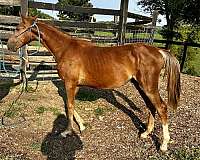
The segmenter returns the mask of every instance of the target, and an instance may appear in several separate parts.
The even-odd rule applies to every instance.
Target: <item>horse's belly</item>
[[[124,73],[119,74],[119,73],[114,74],[110,73],[105,73],[107,74],[101,73],[99,73],[94,75],[88,74],[90,75],[86,76],[79,81],[80,83],[80,85],[84,85],[96,88],[101,88],[108,89],[115,88],[119,87],[123,85],[129,80],[132,78],[132,74],[128,74],[124,72]]]

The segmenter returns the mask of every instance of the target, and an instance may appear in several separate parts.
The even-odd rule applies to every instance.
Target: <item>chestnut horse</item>
[[[168,105],[176,109],[177,107],[180,96],[180,72],[178,60],[166,50],[161,49],[140,43],[130,44],[121,46],[103,47],[99,47],[88,41],[82,39],[74,38],[67,34],[65,34],[54,27],[38,20],[34,17],[21,17],[21,22],[17,27],[15,33],[8,39],[8,49],[15,51],[19,48],[28,43],[39,38],[41,39],[41,43],[51,52],[55,59],[59,76],[64,82],[67,95],[67,115],[69,122],[66,131],[62,132],[62,136],[73,133],[73,115],[79,125],[81,132],[85,129],[82,119],[74,109],[74,102],[75,96],[80,86],[87,86],[101,89],[111,89],[122,86],[130,80],[134,79],[139,85],[149,99],[154,108],[149,114],[147,128],[145,132],[141,134],[141,138],[146,138],[153,129],[154,127],[154,116],[156,111],[158,112],[163,128],[163,141],[160,147],[161,151],[166,151],[168,142],[170,138],[168,128],[167,104],[162,99],[159,93],[158,85],[161,69],[164,68],[167,75],[168,83]]]

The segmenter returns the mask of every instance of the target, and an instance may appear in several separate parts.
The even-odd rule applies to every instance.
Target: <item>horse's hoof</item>
[[[61,133],[61,136],[65,138],[66,137],[69,135],[69,136],[73,134],[73,131],[65,131]]]
[[[166,152],[167,150],[167,145],[166,144],[162,144],[160,147],[160,149],[162,152]]]
[[[145,132],[141,134],[140,137],[140,138],[145,139],[147,138],[148,134],[149,133]]]
[[[80,126],[80,132],[82,133],[86,128],[84,125],[82,126]]]

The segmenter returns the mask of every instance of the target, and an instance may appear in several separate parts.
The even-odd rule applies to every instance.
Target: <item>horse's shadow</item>
[[[51,132],[47,134],[42,143],[41,147],[41,151],[43,155],[47,156],[47,160],[63,160],[67,159],[71,160],[75,159],[75,153],[77,150],[81,150],[83,147],[82,141],[81,141],[79,136],[77,134],[73,133],[73,135],[68,136],[64,138],[59,134],[62,132],[66,129],[68,121],[67,120],[66,116],[62,114],[60,114],[55,120],[53,124],[53,128]]]
[[[83,101],[94,101],[100,98],[102,98],[106,100],[106,101],[114,106],[118,109],[120,110],[130,117],[134,125],[138,130],[138,136],[146,130],[146,126],[134,112],[136,111],[141,112],[141,110],[129,99],[122,93],[116,90],[100,89],[95,89],[87,87],[81,87],[79,90],[79,91],[76,96],[76,99]],[[151,112],[153,112],[154,108],[152,105],[152,104],[149,99],[143,91],[144,90],[140,89],[139,85],[136,80],[132,80],[131,82],[139,92]],[[58,92],[61,97],[62,97],[65,104],[66,106],[66,100],[67,96],[65,91],[64,84],[62,81],[53,81],[53,84],[58,88]],[[159,150],[160,145],[159,138],[155,135],[150,135],[155,145],[157,150]],[[118,102],[114,94],[114,93],[119,97],[123,99],[129,106],[129,108]]]
[[[9,93],[11,88],[20,84],[22,82],[18,82],[14,83],[13,79],[4,79],[0,77],[0,104],[2,102],[3,98],[5,98]]]

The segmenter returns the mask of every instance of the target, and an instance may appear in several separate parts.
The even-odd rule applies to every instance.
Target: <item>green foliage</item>
[[[29,8],[29,16],[37,16],[38,18],[47,19],[51,19],[53,18],[49,15],[42,12],[41,11],[34,8]]]
[[[1,6],[0,9],[0,14],[5,15],[10,15],[19,16],[20,10],[20,6]],[[44,13],[39,10],[38,10],[34,8],[29,8],[28,10],[29,16],[37,16],[39,18],[47,19],[51,19],[52,17],[47,14]]]
[[[82,21],[89,21],[91,15],[87,14],[88,13],[84,13],[80,14],[66,11],[59,11],[58,18],[59,16],[59,19],[63,20],[67,20]],[[93,7],[93,5],[88,1],[90,0],[58,0],[58,3],[56,3],[63,7],[69,5],[77,6],[86,7]]]
[[[199,26],[197,25],[200,24],[200,5],[199,0],[186,0],[186,6],[185,4],[182,12],[182,16],[184,20],[184,22],[185,22],[189,24],[195,25]]]
[[[167,23],[167,25],[163,27],[160,33],[163,37],[165,39],[169,40],[178,39],[182,39],[182,36],[176,29],[182,26],[184,22],[188,24],[190,24],[190,26],[198,26],[199,23],[200,25],[200,5],[199,0],[159,0],[161,1],[153,0],[139,0],[138,3],[145,11],[151,12],[154,10],[158,10],[161,15],[165,15]],[[191,40],[195,39],[191,36],[196,34],[192,34],[187,36]],[[166,47],[168,48],[169,46],[167,43]]]
[[[165,26],[164,25],[160,31],[159,29],[159,34],[161,35],[163,39],[168,39],[166,38],[171,37],[172,40],[174,37],[175,40],[182,39],[182,35],[177,31],[171,30],[167,30],[169,29]]]
[[[200,62],[200,48],[190,47],[188,47],[187,51],[187,55],[183,70],[183,73],[189,74],[195,76],[200,76],[200,64],[199,66]],[[191,42],[195,42],[199,43],[200,41],[200,32],[199,27],[192,27],[189,25],[181,25],[177,30],[181,36],[177,40]],[[176,56],[180,62],[183,55],[182,56],[183,50],[183,46],[172,45],[171,48],[172,52],[175,53]]]

